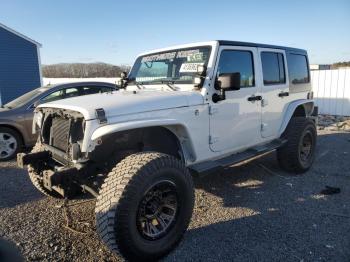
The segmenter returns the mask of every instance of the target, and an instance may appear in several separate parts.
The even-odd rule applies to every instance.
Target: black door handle
[[[247,100],[250,101],[257,101],[262,100],[262,96],[258,96],[252,95],[250,98],[249,96]]]
[[[277,95],[280,97],[282,97],[289,96],[289,92],[282,92]]]

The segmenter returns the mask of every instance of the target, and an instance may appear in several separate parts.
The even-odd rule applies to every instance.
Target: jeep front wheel
[[[28,165],[28,171],[29,177],[32,183],[38,191],[47,196],[54,198],[62,198],[62,196],[56,192],[55,191],[51,191],[45,188],[43,184],[42,177],[40,173],[41,171],[39,170],[35,167],[31,165]],[[38,141],[35,146],[33,148],[31,152],[33,153],[40,152],[44,150],[42,146]]]
[[[192,178],[189,172],[182,162],[171,156],[165,154],[152,152],[143,152],[128,156],[123,160],[109,173],[102,186],[96,205],[96,220],[97,230],[102,239],[112,251],[120,253],[129,260],[155,260],[167,254],[178,244],[187,228],[191,218],[194,202],[194,194]]]
[[[287,139],[287,143],[283,146],[277,150],[277,157],[280,167],[289,172],[299,173],[303,173],[307,171],[312,165],[314,160],[316,144],[317,137],[317,133],[315,123],[310,119],[302,117],[293,117],[290,121],[282,137]]]

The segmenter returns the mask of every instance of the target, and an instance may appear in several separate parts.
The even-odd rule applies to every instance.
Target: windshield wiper
[[[143,89],[145,88],[141,88],[140,84],[136,82],[135,83],[136,87],[140,90]]]
[[[168,87],[174,91],[177,91],[176,87],[172,84],[174,83],[168,82],[166,83],[165,83]]]
[[[143,82],[139,82],[139,84],[158,84],[156,83],[164,84],[172,90],[175,91],[177,91],[177,89],[174,85],[174,80],[162,79],[158,79],[156,80]]]

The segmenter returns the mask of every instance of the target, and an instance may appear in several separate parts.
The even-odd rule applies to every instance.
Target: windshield
[[[16,108],[24,105],[34,98],[38,96],[42,93],[48,89],[46,88],[41,87],[36,89],[35,89],[19,97],[4,105],[4,107],[10,108]]]
[[[134,81],[137,83],[144,84],[165,83],[192,84],[197,71],[197,66],[202,65],[207,66],[211,49],[208,45],[203,47],[196,47],[167,51],[138,57],[129,75],[130,81]]]

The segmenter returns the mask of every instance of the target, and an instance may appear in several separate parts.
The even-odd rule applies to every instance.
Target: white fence
[[[316,103],[319,107],[319,113],[324,114],[350,116],[350,68],[343,68],[345,69],[329,70],[321,70],[311,71],[311,78],[314,95]],[[102,81],[114,83],[120,78],[43,78],[44,86],[50,83],[53,84],[66,82],[89,81]]]
[[[344,69],[328,70],[323,70],[311,71],[311,77],[314,97],[319,108],[319,113],[322,114],[340,115],[345,116],[350,116],[350,68],[342,68]]]

